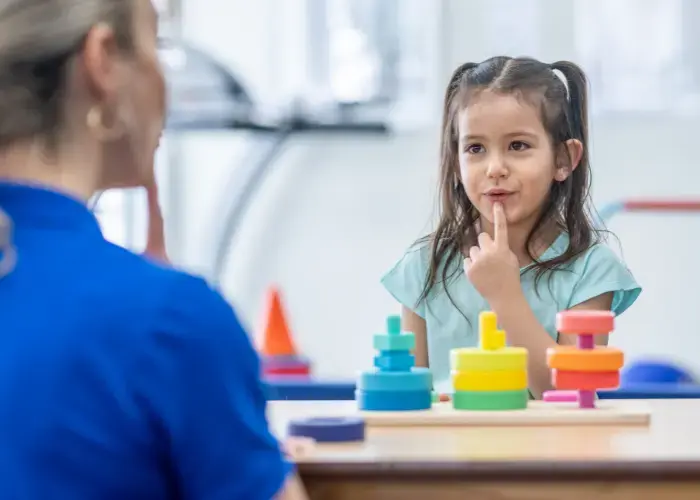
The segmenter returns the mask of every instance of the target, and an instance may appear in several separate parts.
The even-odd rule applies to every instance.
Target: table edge
[[[296,464],[300,474],[304,477],[348,478],[374,480],[386,480],[395,479],[420,481],[454,479],[474,481],[548,481],[552,482],[563,481],[597,480],[604,481],[689,481],[700,482],[700,461],[560,461],[528,460],[526,461],[466,461],[454,462],[426,461],[362,462],[308,462]]]

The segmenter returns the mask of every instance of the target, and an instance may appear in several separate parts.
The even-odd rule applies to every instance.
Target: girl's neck
[[[561,228],[554,222],[543,225],[530,243],[529,248],[529,253],[526,245],[528,236],[533,227],[532,223],[526,222],[522,224],[508,225],[508,237],[510,249],[517,257],[522,268],[532,263],[531,255],[538,258],[550,247],[561,233]],[[493,238],[494,234],[494,228],[492,223],[481,216],[476,223],[476,233],[485,232]]]

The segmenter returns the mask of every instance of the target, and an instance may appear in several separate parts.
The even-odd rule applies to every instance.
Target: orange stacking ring
[[[612,311],[571,310],[557,314],[556,323],[557,331],[563,334],[591,334],[595,335],[600,334],[608,334],[614,330],[614,320],[615,316]]]
[[[587,349],[583,350],[573,346],[561,346],[547,349],[547,366],[552,369],[576,372],[603,372],[620,370],[624,364],[624,353],[618,349],[602,347],[597,347],[593,349]]]

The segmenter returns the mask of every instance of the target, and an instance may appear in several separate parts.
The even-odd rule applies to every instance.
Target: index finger
[[[501,203],[495,203],[493,208],[494,224],[494,241],[497,246],[503,245],[508,246],[508,233],[507,222],[504,209]]]

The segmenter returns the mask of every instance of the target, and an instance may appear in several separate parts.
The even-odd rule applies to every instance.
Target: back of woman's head
[[[39,136],[51,140],[55,139],[65,122],[65,108],[70,64],[81,48],[87,34],[92,27],[101,22],[107,23],[113,28],[119,44],[125,49],[129,49],[132,41],[131,0],[10,0],[2,2],[0,9],[0,144],[8,144],[18,139],[25,139]]]
[[[164,108],[164,85],[157,56],[157,18],[150,0],[4,0],[0,5],[0,148],[7,149],[18,143],[41,144],[44,153],[56,153],[69,142],[86,155],[93,154],[105,186],[140,183],[137,172],[147,172],[152,166],[152,155],[162,128]]]
[[[575,258],[591,246],[598,237],[589,210],[590,171],[588,145],[587,79],[584,73],[576,64],[566,61],[549,64],[529,58],[494,57],[479,63],[466,63],[455,70],[448,84],[444,101],[440,183],[440,217],[436,231],[427,238],[431,243],[431,262],[421,300],[425,298],[434,286],[449,279],[447,263],[462,256],[464,250],[475,243],[477,227],[481,214],[466,192],[460,172],[460,114],[474,101],[486,92],[515,98],[521,103],[534,107],[551,146],[550,162],[557,168],[568,169],[559,182],[554,177],[541,204],[524,246],[534,264],[528,270],[535,272],[538,279],[547,271],[556,269]],[[543,230],[555,226],[568,233],[569,245],[563,253],[542,261],[533,252],[535,239],[542,236]],[[574,142],[578,148],[578,158],[572,158],[570,146]]]

